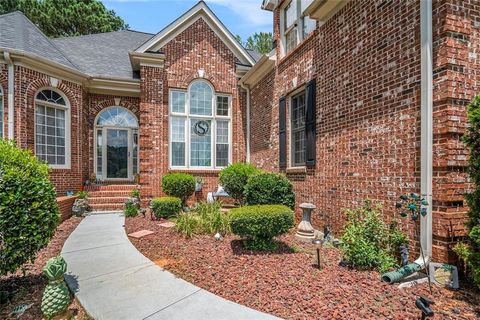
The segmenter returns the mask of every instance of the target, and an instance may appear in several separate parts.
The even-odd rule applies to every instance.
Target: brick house
[[[293,182],[298,202],[313,202],[317,207],[314,222],[319,226],[327,223],[337,233],[343,224],[342,208],[357,208],[365,197],[382,203],[387,221],[395,216],[394,203],[400,194],[415,191],[426,195],[432,204],[428,222],[422,222],[421,230],[430,234],[424,244],[428,254],[438,261],[451,261],[450,245],[466,235],[463,224],[466,210],[462,195],[470,189],[466,172],[467,152],[460,140],[466,121],[465,107],[474,96],[479,75],[480,23],[480,2],[472,0],[399,1],[377,0],[264,0],[261,8],[272,12],[275,47],[269,54],[263,55],[244,49],[202,0],[156,35],[128,30],[85,36],[49,39],[20,12],[0,16],[0,124],[2,136],[15,139],[19,146],[29,149],[52,166],[51,176],[59,195],[78,190],[91,175],[107,184],[96,191],[95,208],[112,209],[121,207],[126,192],[138,182],[144,200],[161,195],[161,177],[168,172],[188,172],[205,180],[203,191],[194,195],[198,201],[218,186],[218,171],[229,163],[247,160],[264,169],[285,173]]]

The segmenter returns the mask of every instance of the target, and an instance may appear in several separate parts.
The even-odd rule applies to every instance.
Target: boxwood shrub
[[[162,179],[162,188],[165,193],[170,196],[180,198],[183,205],[185,204],[187,199],[194,193],[195,189],[195,179],[192,175],[184,173],[170,173],[165,175]]]
[[[225,191],[233,198],[242,204],[244,201],[244,190],[247,183],[249,177],[259,172],[259,170],[254,166],[250,164],[244,163],[239,162],[228,166],[220,171],[219,178],[221,184]]]
[[[10,272],[14,272],[25,263],[34,259],[37,252],[47,245],[55,230],[60,218],[56,197],[55,189],[49,179],[49,168],[47,164],[40,161],[28,151],[17,148],[14,143],[0,139],[0,275],[4,275]]]
[[[159,197],[161,198],[156,198],[151,201],[150,205],[154,214],[156,218],[167,218],[175,216],[180,213],[181,209],[182,203],[181,199],[176,197]]]
[[[292,210],[286,206],[282,205],[256,205],[254,206],[246,206],[230,210],[229,215],[232,232],[244,238],[244,244],[247,249],[254,250],[273,250],[276,246],[273,238],[287,232],[294,224],[294,214]]]
[[[249,178],[245,188],[246,201],[248,205],[275,204],[281,204],[293,209],[295,205],[295,197],[292,184],[285,175],[269,172],[265,172],[254,175]]]

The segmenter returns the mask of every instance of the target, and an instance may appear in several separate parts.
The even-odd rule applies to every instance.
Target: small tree
[[[464,137],[464,141],[470,151],[469,168],[469,174],[474,187],[473,192],[465,196],[469,207],[467,227],[469,231],[468,236],[469,241],[468,244],[460,244],[456,246],[454,250],[464,261],[469,269],[472,277],[476,285],[480,287],[480,96],[476,96],[468,107],[468,120],[469,126]]]
[[[60,217],[56,200],[56,194],[53,186],[49,180],[49,168],[47,164],[40,161],[28,151],[17,148],[14,143],[0,139],[0,275],[4,275],[10,272],[14,272],[25,263],[34,259],[38,251],[47,245],[54,232]]]

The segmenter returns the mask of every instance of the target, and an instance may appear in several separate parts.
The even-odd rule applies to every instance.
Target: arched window
[[[227,166],[230,161],[231,113],[230,109],[231,101],[230,96],[215,93],[213,87],[205,80],[196,80],[185,90],[172,89],[169,96],[170,114],[170,126],[169,130],[170,146],[170,168],[190,168],[195,169],[210,168],[221,168]]]
[[[3,138],[4,134],[4,113],[3,96],[3,90],[1,86],[0,87],[0,138]]]
[[[35,152],[37,157],[48,162],[54,168],[69,168],[70,162],[70,110],[68,101],[63,94],[52,89],[45,89],[37,93],[35,100]]]
[[[138,122],[135,116],[131,112],[126,109],[122,107],[110,107],[101,112],[98,116],[96,126],[110,126],[121,127],[138,128]]]

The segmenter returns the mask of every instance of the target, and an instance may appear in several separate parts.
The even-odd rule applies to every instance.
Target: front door
[[[131,146],[130,137],[130,129],[105,128],[106,132],[105,154],[106,154],[105,164],[106,170],[106,178],[109,180],[124,180],[131,179],[131,166],[129,166],[130,144]]]

